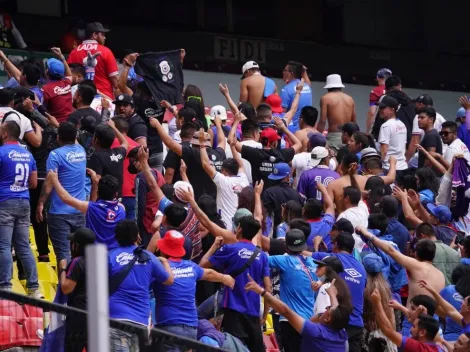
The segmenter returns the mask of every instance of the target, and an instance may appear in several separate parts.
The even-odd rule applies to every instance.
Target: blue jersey
[[[83,147],[78,144],[74,144],[70,145],[66,145],[50,152],[46,166],[47,172],[50,170],[57,170],[59,181],[65,190],[73,197],[79,200],[85,200],[86,157],[86,153]],[[49,213],[54,214],[75,214],[80,212],[72,207],[62,202],[54,189],[51,194],[51,200]]]
[[[115,249],[119,246],[115,236],[115,229],[116,225],[120,220],[125,219],[126,212],[123,206],[118,203],[118,201],[109,201],[99,200],[95,202],[90,201],[86,215],[86,227],[94,231],[96,235],[96,242],[105,244],[109,250]]]
[[[454,285],[449,285],[440,291],[440,295],[448,302],[458,311],[460,311],[462,304],[464,299],[461,294],[457,292]],[[448,341],[457,341],[459,337],[463,330],[463,328],[452,319],[446,316],[446,324],[444,334],[444,339]]]
[[[16,142],[8,143],[0,147],[0,203],[13,198],[22,198],[29,199],[29,185],[28,181],[31,173],[37,171],[36,167],[36,163],[31,153]]]
[[[290,125],[288,127],[291,132],[294,133],[299,129],[299,121],[300,113],[303,107],[312,105],[312,92],[311,88],[308,84],[304,84],[304,86],[299,98],[299,102],[298,107],[294,115]],[[295,97],[296,91],[296,85],[300,82],[299,78],[290,82],[283,87],[280,94],[282,101],[282,107],[288,111],[291,107]]]

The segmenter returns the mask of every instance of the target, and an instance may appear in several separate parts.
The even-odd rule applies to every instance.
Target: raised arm
[[[234,278],[233,278],[229,275],[225,275],[218,272],[212,269],[208,269],[206,268],[205,267],[204,272],[202,279],[203,280],[211,282],[218,282],[232,289],[233,289],[235,282]]]
[[[181,193],[181,199],[189,203],[197,218],[202,225],[215,237],[222,237],[225,243],[233,243],[237,242],[236,236],[231,231],[224,229],[220,227],[209,219],[207,215],[201,210],[196,202],[192,193],[188,191],[182,190]]]
[[[233,114],[237,114],[239,111],[238,107],[237,106],[232,99],[229,92],[228,86],[225,84],[219,84],[219,90],[226,99],[229,106]]]
[[[59,60],[63,63],[65,71],[64,74],[64,78],[70,80],[71,82],[72,78],[72,73],[70,68],[64,56],[61,51],[61,49],[57,47],[52,47],[54,48],[51,48],[52,53],[56,56],[58,60]]]
[[[97,175],[95,171],[89,168],[87,168],[86,171],[89,176],[90,176],[92,184],[90,195],[90,201],[96,202],[95,201],[97,200],[98,196],[98,188],[100,177],[101,176]]]
[[[126,94],[133,95],[133,91],[127,86],[127,79],[129,71],[135,64],[137,58],[139,54],[138,53],[134,53],[126,56],[123,61],[124,70],[121,73],[118,80],[117,86],[121,93]]]
[[[287,126],[289,125],[297,110],[301,93],[304,86],[304,79],[302,78],[300,82],[296,85],[296,90],[294,99],[291,105],[291,107],[289,111],[285,114],[284,119],[286,122]]]
[[[394,187],[392,195],[400,201],[402,205],[402,210],[404,214],[407,221],[413,225],[416,226],[422,223],[423,221],[415,215],[415,214],[409,203],[408,198],[408,193],[402,190],[398,187]]]
[[[396,179],[396,170],[397,160],[395,156],[390,156],[389,161],[390,167],[389,171],[386,176],[381,176],[381,177],[384,181],[385,184],[389,185],[394,183]]]
[[[0,61],[4,64],[4,68],[10,75],[12,77],[19,83],[21,78],[21,72],[7,57],[3,52],[4,51],[0,51]]]
[[[441,174],[445,174],[447,169],[444,165],[443,165],[433,156],[434,152],[430,152],[418,144],[416,144],[416,148],[422,153],[423,153],[426,159],[425,166],[430,166],[440,171]]]
[[[225,151],[226,147],[226,140],[225,135],[222,128],[222,122],[219,116],[216,116],[214,122],[216,127],[217,133],[217,144],[218,142],[217,146],[221,148]]]
[[[243,160],[242,159],[239,152],[236,150],[235,146],[237,141],[235,140],[237,139],[232,138],[232,140],[228,140],[231,150],[233,158],[237,163],[239,167],[239,173],[246,173],[246,172],[244,168]]]
[[[320,182],[317,181],[316,186],[317,184],[317,189],[322,195],[324,210],[325,214],[329,214],[334,217],[335,217],[335,208],[334,203],[328,192],[327,188]]]
[[[242,148],[242,144],[239,142],[237,140],[235,136],[236,136],[236,131],[239,123],[242,119],[242,115],[239,111],[236,115],[235,113],[234,119],[232,123],[231,129],[228,136],[228,140],[232,140],[232,138],[235,142],[235,145],[234,145],[237,152],[241,153]]]
[[[87,201],[82,201],[75,198],[70,195],[63,187],[60,183],[58,179],[58,175],[56,171],[50,170],[47,175],[46,182],[49,181],[53,186],[57,194],[62,201],[66,204],[76,209],[85,214],[87,213],[89,202]]]
[[[327,118],[327,105],[326,101],[323,96],[320,100],[320,119],[317,125],[317,130],[322,134],[326,126]]]
[[[375,309],[376,313],[376,318],[378,327],[387,338],[396,345],[399,346],[402,344],[402,335],[396,331],[394,326],[392,326],[381,303],[381,297],[379,292],[376,288],[371,295],[371,300]]]
[[[217,172],[215,168],[210,162],[207,152],[207,148],[208,147],[204,146],[205,141],[204,134],[204,130],[202,127],[199,132],[200,152],[201,163],[203,168],[210,178],[213,179],[215,176]]]
[[[254,218],[262,224],[263,221],[262,206],[261,194],[263,190],[264,184],[263,180],[256,182],[254,189],[255,202],[254,213]],[[259,247],[262,247],[262,228],[260,228],[260,229],[254,238],[253,237],[252,243]]]
[[[127,151],[129,147],[129,145],[127,140],[125,137],[116,127],[113,119],[109,119],[107,123],[113,130],[115,132],[116,136],[121,144],[121,147],[125,149]]]
[[[298,138],[291,132],[280,118],[276,117],[274,117],[275,124],[277,128],[287,135],[287,136],[292,143],[293,143],[292,147],[294,150],[296,155],[302,148],[302,144]]]
[[[182,145],[177,142],[172,138],[169,135],[164,129],[160,123],[156,118],[150,118],[150,122],[149,120],[151,126],[156,129],[163,143],[171,150],[179,156],[181,157],[182,155]]]
[[[148,161],[149,154],[147,149],[141,145],[138,152],[138,157],[140,164],[142,168],[142,172],[146,181],[148,187],[154,195],[157,205],[164,197],[164,195],[151,171]]]

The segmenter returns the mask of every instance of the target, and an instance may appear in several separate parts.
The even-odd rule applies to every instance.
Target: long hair
[[[291,200],[286,203],[285,202],[283,213],[283,221],[289,223],[292,219],[302,218],[302,207],[300,203],[294,200]]]
[[[421,168],[419,168],[416,172],[416,176],[419,180],[418,191],[423,191],[421,190],[429,189],[433,192],[434,196],[437,196],[440,184],[437,178],[431,168],[425,167]]]
[[[239,193],[238,202],[238,209],[244,208],[249,210],[250,212],[254,213],[255,199],[254,193],[254,189],[250,186],[246,186],[248,187],[243,188],[241,192]],[[263,220],[261,226],[262,224],[262,231],[264,234],[267,228],[266,220],[267,216],[267,212],[263,204],[262,205],[262,210]]]
[[[364,293],[364,307],[363,311],[364,325],[368,332],[373,331],[378,329],[376,321],[376,313],[374,309],[373,305],[370,299],[372,292],[376,289],[378,290],[381,296],[381,303],[383,308],[387,315],[388,319],[392,322],[392,326],[395,326],[393,310],[388,305],[391,298],[391,291],[390,287],[388,283],[381,272],[377,273],[368,273],[367,282],[366,287]]]
[[[335,278],[335,287],[337,288],[338,294],[337,298],[338,300],[338,304],[352,309],[351,295],[350,294],[349,288],[345,282],[330,266],[326,266],[325,277],[325,283],[331,283]]]
[[[374,205],[379,203],[382,198],[385,194],[385,185],[384,181],[381,177],[377,176],[372,176],[366,181],[365,188],[366,191],[369,190],[369,196],[367,202],[369,206],[370,213],[380,213],[381,211]]]

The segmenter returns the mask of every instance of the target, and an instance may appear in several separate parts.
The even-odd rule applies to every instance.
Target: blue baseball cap
[[[276,163],[278,164],[274,164],[273,171],[268,177],[269,179],[274,180],[280,180],[290,175],[290,168],[288,164],[286,163]]]
[[[390,69],[386,68],[382,68],[378,70],[377,75],[378,78],[387,78],[391,76],[392,75],[392,71]]]
[[[363,265],[365,269],[368,273],[377,273],[382,272],[384,265],[382,258],[375,253],[371,253],[364,256],[363,261]]]
[[[460,121],[461,119],[466,117],[466,111],[462,106],[461,108],[457,110],[456,117],[456,121]]]
[[[438,219],[440,223],[447,224],[451,221],[452,217],[452,214],[450,210],[447,206],[443,205],[439,205],[437,206],[431,203],[427,203],[426,206],[427,210],[434,216]]]
[[[64,76],[65,72],[65,67],[63,63],[57,59],[53,58],[47,60],[47,66],[49,74]]]

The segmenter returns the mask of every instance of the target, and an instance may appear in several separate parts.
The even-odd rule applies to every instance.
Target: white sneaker
[[[28,290],[28,296],[31,297],[38,299],[44,299],[44,297],[42,293],[41,293],[39,289],[31,289],[33,290]]]

